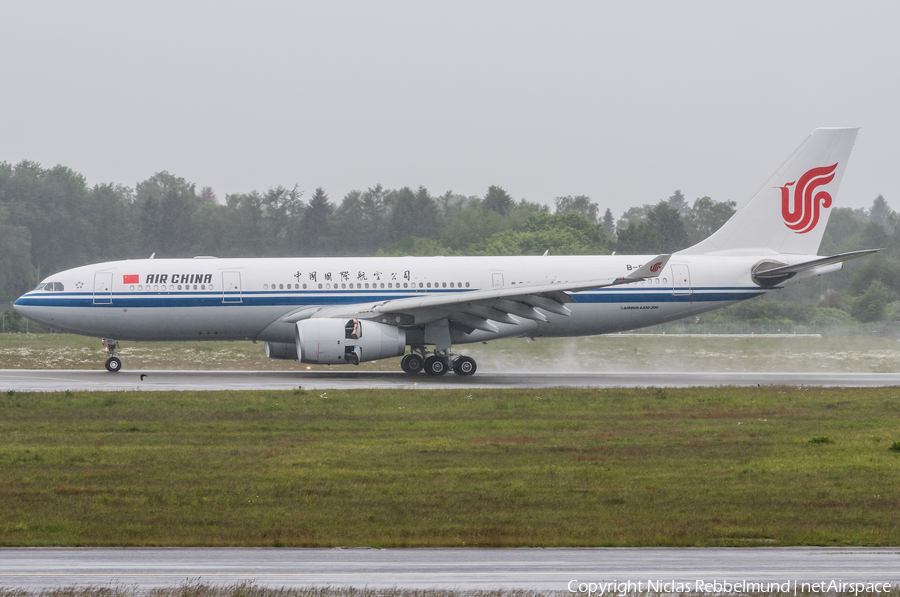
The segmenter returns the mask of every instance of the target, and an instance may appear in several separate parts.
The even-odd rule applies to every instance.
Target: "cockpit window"
[[[54,290],[57,291],[64,291],[64,287],[62,283],[58,282],[54,283]]]
[[[45,285],[44,283],[39,283],[34,289],[34,291],[37,291],[43,289]]]
[[[48,282],[39,284],[35,289],[35,291],[42,289],[46,291],[64,291],[64,285],[59,282]]]

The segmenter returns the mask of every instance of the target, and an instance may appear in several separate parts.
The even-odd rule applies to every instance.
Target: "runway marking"
[[[12,378],[19,380],[34,380],[65,381],[76,383],[81,383],[93,385],[108,385],[108,382],[93,382],[82,379],[76,379],[52,377],[30,376],[9,376]]]

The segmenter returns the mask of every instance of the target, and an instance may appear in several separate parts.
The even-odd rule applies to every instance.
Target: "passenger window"
[[[263,287],[264,290],[268,290],[268,284],[264,284]]]
[[[450,284],[450,288],[454,288],[454,284],[452,281]]]
[[[419,284],[419,288],[422,288],[423,287],[423,283],[420,282]],[[429,285],[430,287],[430,284]]]
[[[342,289],[347,287],[346,286],[346,285],[342,283],[341,286]]]
[[[407,282],[406,284],[405,282],[403,285],[404,288],[407,288],[408,286]]]
[[[471,284],[467,282],[466,284],[465,282],[465,287],[467,287],[467,289],[470,285]]]
[[[282,284],[280,284],[279,287],[279,289],[284,289],[284,285]]]
[[[303,289],[307,289],[307,285],[305,282],[303,285]]]
[[[318,284],[318,288],[321,289],[322,289],[322,284],[320,284],[322,283]]]
[[[427,282],[427,287],[430,288],[432,287],[430,286],[432,286],[430,282],[428,284]]]
[[[197,290],[198,289],[197,285],[193,285],[193,290]]]
[[[133,291],[135,290],[135,286],[133,284],[131,287],[130,285],[130,290]]]

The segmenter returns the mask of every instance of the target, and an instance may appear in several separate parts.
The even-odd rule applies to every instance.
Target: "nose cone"
[[[38,323],[42,323],[40,316],[41,307],[37,305],[35,299],[29,297],[29,293],[18,298],[13,305],[14,310],[22,316]]]

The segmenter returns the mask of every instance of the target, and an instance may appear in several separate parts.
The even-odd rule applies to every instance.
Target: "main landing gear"
[[[117,341],[113,339],[103,338],[101,342],[103,346],[102,350],[110,355],[105,362],[105,366],[106,370],[112,373],[120,372],[122,364],[120,359],[116,356],[118,349],[118,345]]]
[[[435,352],[428,356],[428,352],[423,348],[417,349],[403,357],[401,361],[401,369],[408,374],[416,374],[423,370],[430,376],[441,376],[451,370],[459,376],[472,376],[477,370],[477,365],[474,359],[470,357],[453,355],[448,352]]]

